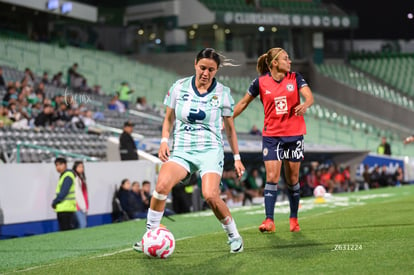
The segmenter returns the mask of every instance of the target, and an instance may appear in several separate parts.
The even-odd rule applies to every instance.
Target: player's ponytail
[[[259,74],[262,75],[270,71],[273,65],[272,64],[274,60],[276,60],[280,53],[284,51],[284,49],[282,48],[272,48],[267,51],[267,53],[261,55],[258,59],[256,68]]]
[[[262,75],[268,72],[269,72],[269,70],[266,59],[267,59],[268,54],[266,53],[260,56],[257,61],[257,65],[256,69],[259,74]]]

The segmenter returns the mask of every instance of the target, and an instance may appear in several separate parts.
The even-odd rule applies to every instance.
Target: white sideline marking
[[[122,253],[126,252],[133,251],[133,250],[132,246],[131,248],[127,248],[116,251],[109,253],[107,253],[100,255],[93,256],[88,259],[94,259],[98,258],[111,256]],[[194,236],[188,236],[181,238],[175,240],[177,241],[181,241],[181,240],[194,238]]]
[[[128,248],[116,251],[110,253],[106,253],[101,255],[98,255],[90,257],[89,259],[93,259],[98,258],[110,256],[125,252],[130,251],[134,250],[133,249],[132,247],[130,248]]]
[[[11,273],[16,273],[25,272],[40,268],[45,267],[47,267],[57,265],[57,263],[53,263],[49,264],[41,265],[30,267],[25,269],[13,271],[11,271],[4,274]]]

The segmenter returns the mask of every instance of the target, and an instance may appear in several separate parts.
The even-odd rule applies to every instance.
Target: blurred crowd
[[[29,67],[25,69],[23,78],[20,80],[6,82],[3,76],[3,71],[0,67],[0,84],[6,92],[2,99],[0,106],[0,127],[9,127],[21,129],[40,127],[60,127],[82,129],[96,124],[94,113],[88,106],[91,100],[88,95],[101,93],[99,85],[92,89],[86,86],[86,78],[76,72],[77,64],[75,63],[68,71],[68,80],[65,85],[62,81],[62,72],[59,72],[50,79],[47,71],[40,77],[36,77]],[[65,88],[65,92],[57,94],[52,97],[47,97],[46,88],[49,85],[61,88]]]

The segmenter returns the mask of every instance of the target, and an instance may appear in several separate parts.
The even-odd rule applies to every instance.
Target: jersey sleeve
[[[259,78],[255,78],[251,83],[249,87],[247,92],[251,95],[251,96],[256,97],[259,95]]]
[[[171,86],[168,92],[165,96],[164,101],[164,105],[173,109],[175,109],[176,103],[176,92],[177,82]]]
[[[298,90],[299,90],[303,87],[308,86],[308,84],[305,80],[301,74],[296,72],[295,75],[296,73],[296,79]]]
[[[230,89],[226,87],[225,87],[223,95],[222,115],[224,117],[228,117],[233,116],[234,104],[234,100],[230,93]]]

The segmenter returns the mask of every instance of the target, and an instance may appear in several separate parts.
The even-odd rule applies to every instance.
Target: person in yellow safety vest
[[[129,87],[129,83],[125,81],[121,83],[121,86],[118,92],[119,94],[119,100],[125,105],[125,109],[128,109],[129,107],[129,102],[131,98],[131,95],[129,95],[135,91]]]
[[[58,222],[60,231],[68,230],[76,228],[76,218],[75,213],[77,209],[76,205],[75,190],[75,176],[73,171],[67,169],[67,163],[65,158],[58,157],[55,161],[56,170],[60,175],[58,183],[56,189],[56,196],[52,203],[52,208],[54,208],[57,215]]]

